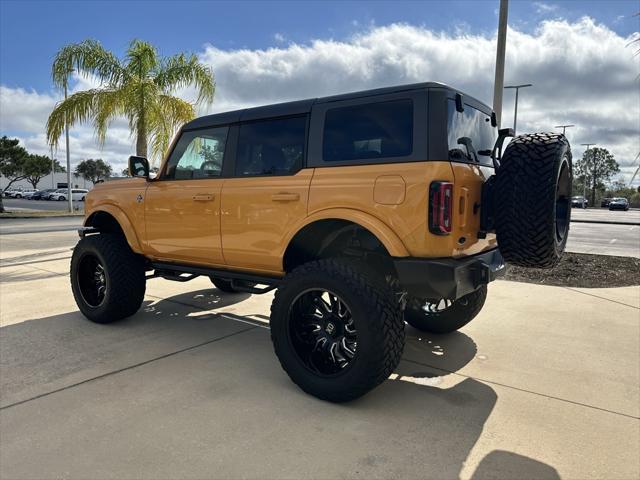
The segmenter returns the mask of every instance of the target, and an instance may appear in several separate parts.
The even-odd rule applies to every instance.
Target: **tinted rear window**
[[[236,175],[241,176],[270,175],[286,175],[294,173],[302,167],[304,158],[307,116],[280,119],[274,119],[243,124],[240,127],[236,168]]]
[[[407,156],[412,153],[413,135],[413,102],[409,99],[399,100],[336,108],[327,111],[325,119],[323,142],[323,160],[327,162],[374,159],[388,157],[399,157]]]
[[[491,116],[477,109],[465,104],[463,113],[456,111],[455,102],[452,98],[448,102],[448,148],[450,161],[465,162],[475,162],[477,158],[481,164],[492,165],[490,154],[497,138],[497,129],[491,125]]]

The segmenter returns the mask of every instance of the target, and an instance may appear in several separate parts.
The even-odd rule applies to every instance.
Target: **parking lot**
[[[271,295],[221,294],[204,277],[184,284],[155,279],[148,282],[144,306],[138,314],[116,325],[96,325],[79,315],[69,288],[68,267],[78,217],[52,220],[3,220],[0,230],[0,385],[0,478],[205,478],[346,478],[639,478],[640,288],[592,289],[563,288],[499,281],[490,285],[488,302],[479,317],[458,333],[443,337],[424,335],[407,327],[407,344],[402,364],[386,383],[360,400],[343,405],[325,403],[298,391],[281,369],[270,345],[268,322]]]

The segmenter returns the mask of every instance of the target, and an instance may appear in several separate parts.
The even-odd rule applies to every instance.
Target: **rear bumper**
[[[411,295],[432,300],[445,298],[455,300],[476,290],[481,286],[490,282],[504,273],[504,259],[497,248],[477,255],[456,259],[452,258],[438,259],[424,259],[408,258],[396,259],[394,262],[401,287]]]

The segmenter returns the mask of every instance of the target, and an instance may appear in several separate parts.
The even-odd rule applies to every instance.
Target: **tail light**
[[[447,182],[435,181],[431,183],[429,191],[429,231],[438,235],[446,235],[451,233],[452,227],[453,191],[453,183]]]

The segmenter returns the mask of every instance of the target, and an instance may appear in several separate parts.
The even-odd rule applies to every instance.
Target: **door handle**
[[[193,196],[193,200],[196,201],[211,201],[214,199],[214,195],[210,194],[198,194]]]
[[[284,192],[286,193],[281,193],[273,194],[271,198],[272,198],[273,201],[280,202],[284,202],[297,201],[300,199],[300,195],[297,193],[288,193]]]

